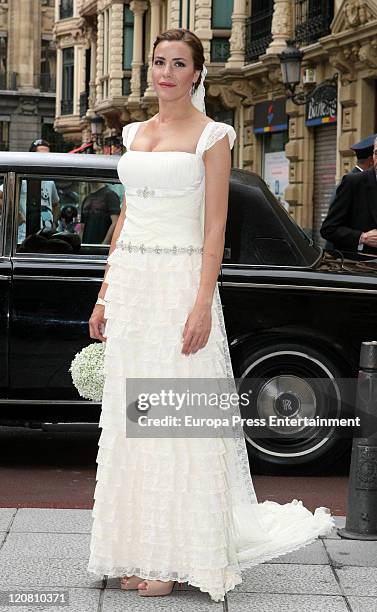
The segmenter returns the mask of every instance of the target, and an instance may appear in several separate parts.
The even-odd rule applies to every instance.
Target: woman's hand
[[[97,303],[94,307],[92,314],[90,318],[89,323],[90,337],[93,339],[97,339],[102,341],[106,341],[106,337],[101,333],[104,329],[106,319],[104,317],[104,306]]]
[[[195,353],[206,345],[211,329],[211,305],[195,305],[187,319],[186,322],[183,333],[183,340],[182,353],[185,354]]]

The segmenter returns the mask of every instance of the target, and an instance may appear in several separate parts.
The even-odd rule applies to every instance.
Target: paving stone
[[[58,588],[61,590],[71,587],[83,588],[84,587],[98,589],[103,586],[102,580],[97,580],[90,574],[86,571],[87,559],[62,559],[43,557],[40,556],[35,558],[31,557],[26,558],[22,556],[11,558],[0,555],[0,590],[10,590],[16,588]]]
[[[344,539],[338,540],[326,540],[325,545],[333,565],[337,567],[348,566],[356,566],[373,567],[377,568],[377,541],[364,541]]]
[[[96,612],[99,607],[100,594],[101,590],[80,588],[60,588],[54,591],[49,587],[45,589],[42,587],[37,591],[47,593],[50,591],[54,593],[66,591],[69,605],[59,605],[49,604],[39,605],[36,603],[21,605],[22,604],[12,605],[2,605],[3,599],[0,600],[0,606],[1,612],[79,612]],[[20,587],[15,594],[25,592],[27,589]],[[35,587],[28,590],[28,593],[36,591]],[[11,590],[3,588],[2,591]]]
[[[242,572],[242,583],[235,587],[234,592],[271,593],[319,594],[324,595],[342,595],[332,570],[330,566],[314,565],[284,564],[269,564],[266,563],[253,567]]]
[[[346,566],[335,570],[334,570],[339,578],[340,583],[346,596],[364,596],[368,597],[377,596],[377,568],[367,567],[368,568],[360,567],[350,567]]]
[[[346,598],[351,608],[352,612],[377,612],[377,599],[370,597],[357,597],[351,596]]]
[[[106,589],[105,592],[101,612],[143,612],[147,611],[156,612],[223,612],[223,602],[213,602],[207,593],[187,591],[183,593],[179,593],[175,591],[168,596],[164,597],[144,597],[133,591]]]
[[[234,594],[231,592],[227,597],[228,612],[250,612],[251,610],[261,612],[306,612],[310,610],[310,612],[349,612],[344,597],[338,596],[305,595],[269,594],[244,594],[240,593]]]
[[[282,563],[309,564],[322,564],[326,565],[328,562],[328,556],[322,540],[318,540],[296,551],[291,552],[268,561],[269,564],[275,563],[277,564]]]
[[[4,558],[22,558],[29,561],[30,558],[37,559],[42,559],[46,557],[59,559],[74,558],[87,558],[89,554],[89,534],[38,533],[10,532],[7,536],[0,551],[0,560]]]
[[[16,514],[17,510],[16,508],[0,508],[0,531],[7,531],[9,528],[9,526],[14,515]]]
[[[89,533],[91,530],[92,519],[91,514],[91,510],[73,509],[50,509],[28,508],[20,508],[17,512],[11,528],[11,532],[38,532],[49,533],[53,532],[74,533]]]

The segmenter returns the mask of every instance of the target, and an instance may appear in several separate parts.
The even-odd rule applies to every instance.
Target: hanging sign
[[[335,79],[326,81],[315,88],[307,100],[306,109],[306,117],[305,124],[308,126],[313,126],[336,122],[337,116],[337,84]]]
[[[280,98],[275,100],[262,102],[255,105],[254,112],[254,133],[264,133],[288,130],[288,117],[286,113],[286,98]]]

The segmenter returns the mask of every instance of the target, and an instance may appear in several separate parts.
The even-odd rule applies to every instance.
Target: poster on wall
[[[264,179],[269,188],[276,197],[288,212],[289,204],[284,199],[284,195],[285,189],[288,185],[289,181],[289,161],[285,155],[285,151],[280,151],[276,152],[266,153],[264,157]]]

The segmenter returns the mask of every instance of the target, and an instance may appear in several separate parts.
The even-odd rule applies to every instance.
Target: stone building
[[[0,0],[0,150],[28,150],[32,141],[42,135],[46,138],[54,135],[53,125],[55,117],[55,81],[56,55],[52,32],[54,24],[54,10],[55,0]]]
[[[91,141],[91,125],[102,125],[101,151],[110,152],[109,144],[119,138],[122,126],[131,121],[144,120],[158,112],[158,102],[152,87],[149,68],[153,41],[157,33],[172,27],[184,27],[195,31],[203,43],[208,71],[206,82],[206,113],[214,119],[231,123],[238,135],[232,155],[233,166],[249,169],[262,175],[296,220],[316,238],[336,182],[355,163],[349,145],[377,130],[377,0],[56,0],[57,87],[56,130],[79,145]],[[283,84],[279,56],[288,39],[294,39],[304,53],[301,85],[297,88],[307,93],[305,104],[294,104]],[[333,100],[321,101],[319,85],[333,77]]]

